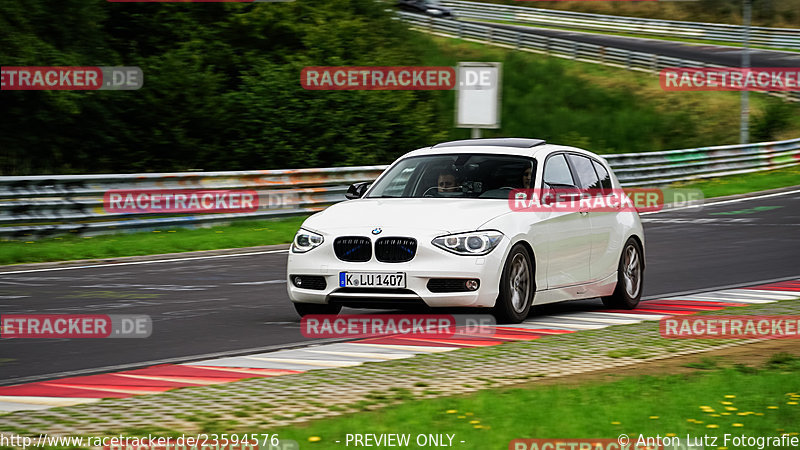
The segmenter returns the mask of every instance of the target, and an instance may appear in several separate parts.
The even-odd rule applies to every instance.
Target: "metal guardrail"
[[[800,163],[800,138],[791,140],[740,145],[730,145],[678,150],[638,153],[613,154],[603,155],[612,167],[615,173],[624,187],[637,186],[655,186],[706,178],[785,168]]]
[[[586,13],[457,0],[441,0],[442,4],[453,9],[457,16],[465,18],[572,29],[645,35],[663,37],[725,42],[738,43],[743,41],[744,27],[739,25],[712,23],[677,21],[631,17]],[[786,28],[751,27],[750,44],[764,47],[800,50],[800,29]]]
[[[373,180],[388,166],[363,166],[357,167],[287,170],[145,174],[131,174],[0,177],[0,235],[7,239],[34,240],[38,238],[67,233],[90,235],[127,231],[144,231],[183,227],[193,227],[234,221],[264,219],[313,213],[342,200],[348,184]],[[614,169],[623,186],[653,186],[697,179],[787,167],[800,163],[800,138],[784,141],[653,152],[604,155]],[[212,214],[171,215],[108,213],[103,206],[103,193],[113,189],[251,189],[259,195],[259,208],[256,212]]]
[[[348,186],[354,182],[374,180],[387,166],[362,166],[337,168],[257,171],[130,174],[0,177],[0,237],[32,240],[40,237],[68,233],[91,235],[127,231],[147,231],[178,227],[188,227],[245,220],[257,220],[314,213],[343,199]],[[103,197],[106,191],[116,189],[138,190],[143,189],[243,189],[254,190],[258,197],[259,210],[243,213],[191,214],[111,213],[104,208]]]
[[[657,74],[663,69],[679,67],[725,67],[704,62],[633,51],[521,32],[493,26],[489,24],[479,24],[465,21],[437,18],[404,12],[398,12],[398,17],[408,23],[412,29],[444,37],[458,38],[474,42],[537,53],[589,63],[599,64],[629,70]],[[800,91],[769,92],[770,95],[793,101],[800,101]]]

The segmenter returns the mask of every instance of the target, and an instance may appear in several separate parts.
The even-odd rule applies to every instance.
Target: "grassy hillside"
[[[708,0],[686,1],[530,1],[505,0],[487,0],[491,2],[514,5],[592,13],[686,21],[693,21],[734,24],[742,24],[742,0]],[[800,0],[752,0],[753,17],[752,24],[756,26],[800,28]]]
[[[484,136],[522,136],[543,138],[549,141],[585,147],[601,153],[637,152],[739,143],[739,92],[663,92],[656,76],[556,58],[447,39],[436,38],[434,46],[425,47],[424,62],[434,65],[454,65],[459,61],[503,61],[502,110],[502,128],[498,130],[484,130]],[[758,93],[751,93],[751,142],[800,137],[800,105]],[[453,117],[453,92],[440,98],[445,117]],[[469,130],[451,129],[450,138],[469,138]]]

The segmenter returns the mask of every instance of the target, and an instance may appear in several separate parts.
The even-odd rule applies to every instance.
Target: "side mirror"
[[[371,183],[367,182],[358,182],[360,183],[355,183],[350,186],[345,196],[348,200],[361,198],[369,187]]]

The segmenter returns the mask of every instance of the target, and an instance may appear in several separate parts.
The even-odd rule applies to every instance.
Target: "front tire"
[[[535,291],[534,267],[529,254],[523,244],[517,244],[511,249],[504,266],[500,283],[500,292],[494,308],[494,313],[499,323],[520,323],[527,317],[530,311]]]
[[[336,315],[341,311],[342,307],[341,305],[322,304],[306,303],[293,303],[296,312],[302,317],[308,315],[327,314]]]
[[[603,297],[602,300],[606,307],[618,309],[634,309],[639,303],[641,298],[643,281],[643,273],[644,269],[642,251],[635,239],[629,238],[624,247],[618,266],[618,279],[616,287],[611,296]]]

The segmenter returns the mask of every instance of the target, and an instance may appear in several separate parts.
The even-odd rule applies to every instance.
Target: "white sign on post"
[[[479,133],[479,128],[500,128],[500,95],[501,63],[489,62],[460,62],[458,66],[456,102],[456,127],[463,128],[471,128]]]

